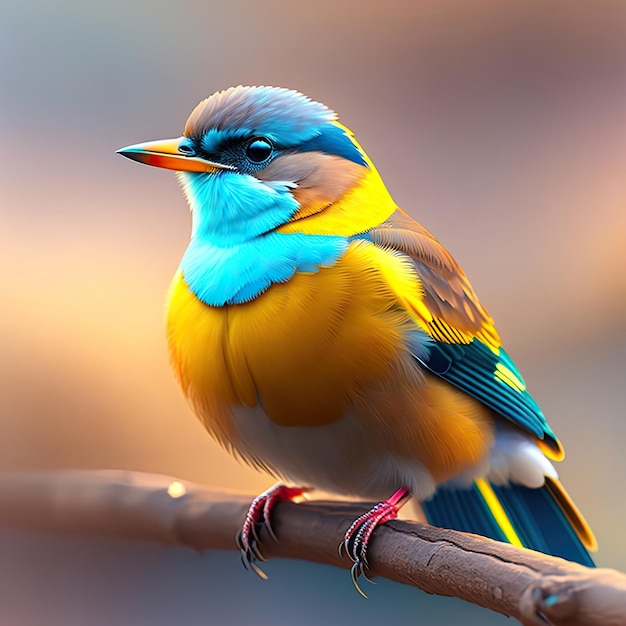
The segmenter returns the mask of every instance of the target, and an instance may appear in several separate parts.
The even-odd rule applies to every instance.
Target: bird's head
[[[173,139],[143,143],[120,149],[119,153],[138,162],[177,171],[194,216],[194,233],[231,243],[247,240],[284,227],[294,230],[304,227],[303,222],[323,212],[371,177],[380,180],[371,162],[348,129],[341,125],[331,109],[295,91],[280,88],[239,86],[216,93],[199,103],[186,122],[183,136]],[[317,223],[312,230],[330,230],[337,227]],[[350,222],[344,215],[342,222]]]

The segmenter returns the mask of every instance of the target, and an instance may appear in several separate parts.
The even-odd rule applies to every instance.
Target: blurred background
[[[372,157],[398,204],[436,234],[462,264],[497,323],[504,342],[568,452],[559,474],[599,537],[598,564],[626,570],[626,501],[622,488],[625,472],[626,226],[626,4],[620,1],[434,0],[373,2],[348,0],[296,3],[283,1],[115,0],[87,3],[76,0],[1,2],[0,37],[0,332],[0,469],[121,468],[162,473],[217,486],[259,493],[273,481],[237,463],[215,445],[188,408],[169,371],[163,327],[165,293],[189,237],[190,216],[173,174],[133,164],[115,154],[117,148],[141,141],[178,135],[195,103],[215,91],[236,84],[273,84],[297,89],[335,109]],[[4,557],[0,565],[0,619],[10,624],[203,624],[215,619],[264,623],[378,622],[393,613],[395,623],[438,623],[501,624],[504,619],[459,602],[435,598],[389,582],[377,586],[366,604],[351,590],[346,572],[296,563],[270,563],[268,584],[245,575],[234,552],[203,559],[191,551],[4,531],[0,537]]]

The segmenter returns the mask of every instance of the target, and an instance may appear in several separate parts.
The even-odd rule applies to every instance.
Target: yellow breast
[[[466,414],[458,407],[466,401],[454,400],[454,411],[439,413],[432,406],[434,396],[445,393],[426,384],[407,348],[407,338],[416,328],[408,302],[419,302],[423,294],[410,262],[404,257],[364,242],[354,242],[335,265],[315,273],[298,273],[286,284],[276,284],[250,303],[218,307],[203,305],[190,291],[180,272],[174,279],[170,294],[167,326],[172,363],[184,391],[205,425],[221,442],[237,448],[238,438],[231,419],[232,406],[254,407],[260,402],[267,417],[279,426],[320,427],[337,421],[351,409],[359,411],[386,440],[396,454],[426,457],[436,474],[449,474],[452,467],[475,461],[484,451],[489,436],[487,424],[476,426],[483,414],[470,397]],[[455,425],[450,437],[440,432],[447,420]],[[469,441],[458,442],[464,428]],[[447,397],[441,405],[452,404]]]
[[[409,315],[398,306],[398,298],[383,277],[380,265],[396,265],[398,280],[405,278],[404,289],[419,299],[419,287],[410,274],[410,267],[396,256],[389,255],[366,243],[353,244],[335,266],[312,273],[298,273],[287,283],[274,285],[250,303],[218,307],[203,305],[190,291],[180,272],[174,279],[170,293],[168,316],[168,339],[173,363],[184,390],[198,409],[235,404],[254,406],[260,398],[271,420],[284,425],[308,425],[333,422],[343,414],[347,396],[374,380],[385,377],[390,364],[404,347],[402,341],[411,327]]]

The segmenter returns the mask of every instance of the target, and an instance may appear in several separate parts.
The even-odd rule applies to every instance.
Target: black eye
[[[246,154],[249,159],[255,163],[261,163],[268,159],[272,153],[273,147],[269,140],[265,138],[254,138],[248,145],[246,149]]]
[[[186,144],[182,144],[178,146],[178,151],[184,155],[187,156],[192,157],[190,156],[195,156],[196,152],[194,148],[190,145]]]

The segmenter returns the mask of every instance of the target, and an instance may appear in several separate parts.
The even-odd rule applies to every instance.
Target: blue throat
[[[349,244],[349,238],[337,236],[277,233],[273,230],[288,221],[300,207],[290,192],[288,183],[267,184],[251,176],[226,171],[215,174],[178,173],[191,208],[193,221],[191,240],[180,264],[184,280],[197,298],[209,306],[244,303],[254,299],[274,284],[288,281],[296,272],[317,272],[320,267],[331,266],[342,256]]]

